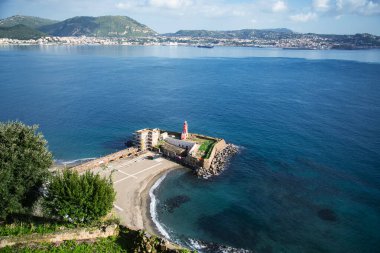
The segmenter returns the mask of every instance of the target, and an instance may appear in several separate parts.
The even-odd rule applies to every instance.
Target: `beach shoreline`
[[[135,230],[145,230],[152,235],[162,236],[153,221],[150,211],[150,204],[151,200],[149,194],[151,188],[162,176],[175,169],[184,169],[185,167],[162,157],[156,159],[152,159],[153,152],[150,151],[131,157],[122,158],[108,162],[106,165],[101,164],[95,167],[83,165],[72,168],[83,173],[83,166],[85,169],[91,167],[91,171],[105,177],[111,177],[116,194],[113,211],[120,220],[120,224]],[[94,164],[97,165],[97,162],[91,161],[90,165]]]
[[[163,237],[165,236],[161,234],[153,220],[150,205],[152,200],[150,196],[150,191],[157,181],[161,178],[174,170],[182,169],[184,168],[179,165],[178,167],[174,167],[156,174],[153,178],[151,178],[144,189],[142,190],[140,199],[141,201],[141,214],[142,216],[144,229],[149,233],[158,236]]]
[[[104,158],[90,161],[86,164],[83,164],[70,168],[82,173],[86,170],[89,170],[104,177],[111,177],[116,194],[113,211],[120,220],[120,224],[134,230],[144,230],[149,234],[168,239],[168,235],[160,229],[151,212],[151,204],[152,200],[151,195],[151,190],[162,177],[174,170],[184,169],[189,170],[189,169],[179,164],[167,159],[160,157],[156,159],[150,158],[155,154],[149,151],[132,157],[125,157],[110,161],[105,165],[96,161],[103,161]],[[64,167],[55,165],[55,170]]]

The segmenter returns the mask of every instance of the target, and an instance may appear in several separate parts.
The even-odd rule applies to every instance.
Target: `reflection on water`
[[[22,51],[29,50],[51,54],[97,55],[111,57],[152,57],[175,58],[209,58],[207,57],[220,58],[271,57],[300,58],[319,60],[325,59],[346,60],[365,62],[369,62],[380,63],[380,49],[366,50],[289,50],[277,48],[221,47],[215,47],[212,49],[207,49],[188,46],[101,46],[97,45],[89,46],[54,46],[42,45],[40,46],[0,46],[0,51],[9,49]]]

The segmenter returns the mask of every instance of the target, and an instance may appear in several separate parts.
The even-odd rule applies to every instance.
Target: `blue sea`
[[[186,47],[60,46],[2,46],[0,50],[0,121],[20,120],[28,124],[38,124],[49,143],[49,148],[58,162],[97,157],[123,148],[134,130],[147,127],[155,127],[180,131],[184,120],[188,121],[190,131],[223,138],[239,147],[239,154],[233,157],[223,174],[207,180],[196,179],[190,171],[180,170],[169,173],[153,192],[156,199],[157,219],[173,241],[208,252],[229,251],[244,249],[254,252],[319,253],[370,253],[380,251],[380,50],[346,51],[320,51],[217,47],[210,49]]]

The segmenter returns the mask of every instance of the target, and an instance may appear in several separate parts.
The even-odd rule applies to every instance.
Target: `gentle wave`
[[[157,214],[157,201],[156,197],[153,192],[162,182],[165,179],[166,175],[165,173],[163,176],[158,179],[152,187],[149,192],[150,200],[150,213],[152,220],[156,226],[159,231],[165,238],[170,239],[170,237],[168,233],[164,228],[158,221]]]

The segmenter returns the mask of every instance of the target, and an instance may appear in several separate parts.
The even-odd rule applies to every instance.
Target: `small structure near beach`
[[[184,123],[182,132],[176,132],[163,130],[156,128],[152,129],[148,128],[139,130],[134,133],[134,144],[140,151],[151,150],[170,158],[181,164],[194,169],[197,175],[201,177],[207,178],[213,175],[218,175],[224,168],[227,162],[231,156],[237,153],[237,147],[231,144],[227,144],[224,139],[207,136],[188,132],[188,125],[186,121]]]

